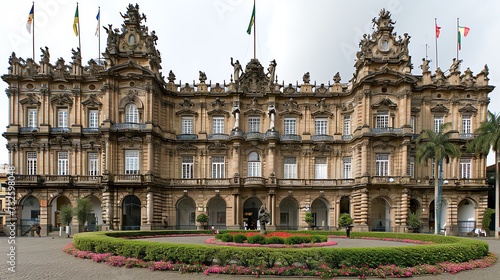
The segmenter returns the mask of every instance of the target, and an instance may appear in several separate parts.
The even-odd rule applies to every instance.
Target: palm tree
[[[500,114],[495,114],[489,111],[488,112],[486,121],[482,122],[478,129],[475,131],[476,137],[468,143],[467,147],[468,151],[487,156],[491,148],[495,153],[495,238],[499,240],[498,224],[500,207],[499,204],[500,197],[499,184],[499,167],[498,163],[500,159]]]
[[[424,130],[416,140],[417,149],[416,154],[417,160],[421,163],[427,162],[429,159],[433,159],[435,164],[434,167],[434,174],[438,176],[438,180],[434,180],[435,194],[435,234],[439,233],[441,209],[442,175],[442,165],[444,159],[448,163],[451,158],[460,157],[460,152],[456,145],[449,141],[452,131],[443,132],[452,123],[447,123],[441,125],[437,133],[433,130]]]

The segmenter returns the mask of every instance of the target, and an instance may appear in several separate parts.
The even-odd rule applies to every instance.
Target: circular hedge
[[[397,240],[419,240],[425,242],[430,242],[434,244],[394,247],[340,248],[332,247],[310,248],[280,248],[213,246],[202,244],[176,244],[165,242],[155,242],[133,239],[126,239],[121,237],[137,238],[197,234],[212,234],[212,231],[118,231],[116,232],[104,232],[82,233],[76,234],[73,241],[77,249],[84,251],[91,251],[97,253],[110,253],[121,256],[138,258],[147,261],[167,261],[191,264],[220,265],[235,264],[245,266],[261,266],[272,267],[276,265],[303,265],[311,268],[326,263],[331,267],[354,266],[367,266],[373,268],[383,265],[394,265],[402,267],[409,267],[425,264],[432,265],[443,262],[464,262],[482,258],[488,255],[488,243],[479,240],[449,236],[425,234],[413,234],[378,232],[351,232],[351,238],[373,238]],[[315,231],[314,235],[343,236],[345,232]],[[312,233],[309,231],[290,231],[296,233]]]

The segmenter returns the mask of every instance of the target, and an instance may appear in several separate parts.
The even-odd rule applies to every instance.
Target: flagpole
[[[98,20],[98,63],[100,66],[100,53],[101,55],[100,46],[100,5],[98,8],[98,17],[99,15]]]
[[[79,42],[80,56],[82,56],[81,41],[81,37],[80,39],[81,35],[80,25],[79,16],[79,10],[78,12],[78,36]],[[77,11],[78,9],[78,1],[77,3]]]
[[[437,18],[435,18],[435,48],[436,67],[436,70],[439,66],[438,61],[438,32],[437,34],[438,29],[437,22]]]
[[[457,42],[456,59],[458,62],[459,58],[459,54],[460,46],[461,42],[458,40],[461,40],[461,36],[459,28],[459,18],[457,18]]]
[[[253,23],[254,27],[254,59],[256,59],[256,10],[255,3],[256,1],[254,0],[254,25]]]
[[[33,62],[35,62],[35,21],[34,4],[34,0],[33,3],[33,20],[32,18],[33,24],[32,41],[32,50]]]

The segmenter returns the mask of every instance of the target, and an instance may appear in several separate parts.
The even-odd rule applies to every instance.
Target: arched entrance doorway
[[[39,219],[40,212],[40,204],[39,200],[35,197],[29,194],[23,201],[21,205],[22,208],[20,226],[21,234],[23,234],[29,230],[34,224],[40,224],[40,217]]]
[[[474,229],[478,227],[475,220],[475,205],[474,201],[467,199],[463,199],[458,205],[458,212],[457,223],[459,234],[464,235],[467,233],[474,231]]]
[[[102,217],[102,212],[101,203],[100,199],[95,196],[96,195],[92,195],[87,198],[91,200],[92,206],[92,210],[90,214],[88,215],[87,219],[87,223],[85,227],[86,232],[87,231],[97,231],[100,224],[101,226],[103,222]]]
[[[141,204],[140,200],[137,196],[133,195],[129,195],[124,198],[122,208],[123,206],[122,213],[122,230],[139,230],[141,222]]]
[[[278,229],[285,230],[298,230],[298,223],[299,225],[298,216],[298,204],[296,200],[292,198],[288,197],[282,200],[279,205],[280,213],[279,220],[280,218]]]
[[[339,212],[340,215],[345,213],[350,214],[350,198],[347,196],[342,196],[340,200],[340,209],[339,207],[340,214]]]
[[[262,204],[262,203],[258,198],[252,197],[245,201],[243,208],[243,218],[245,229],[253,230],[251,229],[257,229],[258,211]]]
[[[448,207],[448,206],[444,200],[442,200],[441,203],[440,227],[442,231],[446,226]],[[433,199],[429,206],[430,213],[429,214],[429,227],[433,233],[434,232],[435,232],[436,219],[435,218],[435,203]]]
[[[209,217],[209,222],[208,222],[210,227],[213,226],[218,229],[226,229],[226,203],[223,198],[217,197],[213,197],[207,204],[207,213]]]
[[[71,205],[71,202],[67,196],[61,195],[52,201],[51,205],[52,213],[51,225],[47,227],[49,227],[49,231],[56,230],[58,230],[61,225],[59,221],[59,214],[62,207],[62,206],[67,205]],[[55,228],[52,228],[52,225],[55,225]],[[73,222],[75,221],[74,219]],[[67,225],[62,225],[65,226]]]
[[[378,197],[372,201],[370,219],[371,231],[391,231],[390,211],[390,207],[386,199],[381,197]]]
[[[311,212],[314,220],[312,224],[311,225],[312,227],[317,229],[328,230],[329,226],[329,211],[328,202],[321,198],[317,198],[312,202],[311,207]]]
[[[196,217],[195,218],[196,212],[196,202],[191,198],[186,196],[182,198],[177,202],[176,211],[176,229],[183,230],[193,230],[197,228],[195,223]]]

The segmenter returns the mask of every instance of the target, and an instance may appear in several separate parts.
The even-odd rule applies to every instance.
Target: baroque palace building
[[[8,73],[1,77],[8,85],[6,92],[9,99],[9,125],[3,136],[7,138],[10,161],[16,168],[17,212],[15,217],[20,233],[34,223],[40,223],[45,231],[58,228],[58,213],[63,204],[76,206],[78,198],[89,197],[93,204],[93,214],[88,223],[88,229],[195,229],[197,215],[204,212],[209,216],[209,226],[222,229],[256,228],[258,208],[264,205],[270,210],[270,229],[300,229],[309,226],[304,222],[305,212],[312,211],[315,229],[335,229],[341,213],[349,213],[354,219],[354,230],[404,232],[409,212],[417,212],[424,222],[423,231],[432,231],[435,225],[433,163],[417,163],[415,140],[421,131],[437,129],[441,124],[451,122],[452,142],[461,148],[462,156],[444,164],[442,224],[453,234],[469,232],[480,222],[487,204],[486,159],[466,152],[465,145],[474,136],[473,132],[486,117],[489,93],[495,88],[488,84],[488,67],[475,75],[468,69],[460,71],[460,61],[454,61],[449,70],[430,72],[428,60],[422,59],[420,74],[414,74],[408,50],[410,35],[397,36],[390,12],[383,10],[374,21],[374,32],[362,37],[352,79],[343,84],[338,73],[333,77],[333,83],[312,84],[308,73],[304,74],[302,84],[279,84],[276,80],[276,62],[272,61],[266,70],[257,59],[251,59],[243,68],[237,60],[230,59],[234,69],[229,83],[210,83],[202,71],[196,84],[178,84],[171,70],[165,81],[161,71],[161,57],[156,48],[156,35],[145,26],[138,5],[129,5],[120,30],[109,25],[104,64],[91,60],[83,66],[79,50],[73,50],[72,62],[68,65],[61,57],[52,65],[48,48],[43,49],[40,62],[11,55]]]

